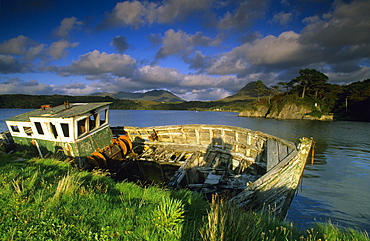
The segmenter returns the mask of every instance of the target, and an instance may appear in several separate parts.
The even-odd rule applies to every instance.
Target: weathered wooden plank
[[[283,159],[288,155],[288,147],[279,142],[278,145],[278,156],[279,162]]]
[[[276,166],[272,168],[269,172],[250,185],[249,185],[247,189],[230,200],[232,202],[243,207],[253,208],[255,210],[268,210],[283,218],[287,211],[302,174],[307,159],[308,153],[312,145],[312,141],[305,141],[305,143],[302,142],[297,152],[296,149],[292,152]]]
[[[173,161],[176,163],[178,162],[185,156],[186,152],[187,151],[182,151],[180,155]]]
[[[221,179],[222,176],[220,175],[216,175],[212,173],[209,173],[204,183],[207,184],[215,185],[219,183]]]
[[[205,166],[211,166],[211,165],[213,161],[217,155],[217,153],[215,152],[208,152],[204,158],[204,160],[206,164]]]
[[[278,164],[279,161],[278,156],[278,144],[276,140],[269,138],[267,141],[267,171],[268,171]]]
[[[263,176],[256,181],[251,187],[252,188],[256,188],[265,183],[267,183],[267,181],[278,174],[281,170],[281,168],[288,164],[292,159],[296,157],[297,153],[298,153],[297,150],[294,150],[283,160],[277,165],[274,167]]]
[[[216,152],[216,155],[214,159],[211,163],[211,164],[214,169],[215,169],[216,167],[217,169],[220,164],[220,158],[221,154]]]

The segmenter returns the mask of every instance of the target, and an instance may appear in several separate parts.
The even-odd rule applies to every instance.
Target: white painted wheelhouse
[[[112,102],[99,102],[97,103],[75,103],[71,104],[67,103],[64,105],[54,107],[44,106],[40,109],[32,111],[10,118],[5,121],[16,145],[17,150],[26,150],[35,151],[41,156],[46,156],[49,152],[57,154],[63,152],[65,156],[77,157],[88,156],[97,149],[102,148],[110,144],[112,136],[108,122],[109,114],[109,105]]]

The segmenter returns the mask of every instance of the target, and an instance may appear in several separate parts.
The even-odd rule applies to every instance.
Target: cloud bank
[[[265,84],[270,85],[295,78],[301,68],[314,68],[328,75],[331,82],[343,84],[366,79],[370,77],[370,5],[367,0],[333,1],[330,9],[306,16],[297,23],[298,13],[287,0],[279,3],[266,0],[234,1],[199,0],[169,0],[165,1],[121,1],[112,6],[95,25],[77,16],[65,17],[54,26],[50,32],[54,39],[41,41],[22,34],[3,40],[0,44],[0,93],[28,93],[32,94],[53,93],[83,95],[101,91],[140,91],[154,89],[167,89],[187,100],[213,100],[225,97],[234,93],[251,81],[263,80]],[[75,77],[79,80],[63,83],[47,84],[42,81],[28,78],[26,73],[46,73],[71,80]],[[95,43],[95,36],[105,34],[110,38]],[[263,23],[264,27],[273,29],[270,34],[258,28]],[[80,30],[88,27],[92,28],[89,34]],[[80,38],[80,34],[89,40],[89,45]],[[279,10],[274,11],[274,4],[279,4]],[[289,29],[292,24],[302,26]]]

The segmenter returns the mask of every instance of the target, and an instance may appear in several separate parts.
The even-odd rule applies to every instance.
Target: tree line
[[[354,82],[347,85],[330,84],[328,76],[314,69],[300,69],[299,76],[287,82],[279,82],[278,85],[268,89],[264,88],[264,83],[260,80],[255,83],[255,90],[259,96],[263,94],[269,94],[269,101],[270,101],[272,93],[275,101],[284,98],[288,98],[293,101],[305,102],[308,104],[314,103],[319,105],[322,112],[330,113],[334,113],[337,118],[346,118],[350,119],[370,121],[370,79]],[[280,90],[279,94],[275,93]]]
[[[38,109],[42,105],[46,105],[55,106],[62,105],[66,101],[73,103],[100,102],[112,102],[111,107],[113,109],[137,109],[144,108],[140,102],[128,100],[120,100],[107,96],[79,96],[57,95],[36,95],[14,94],[8,94],[4,95],[0,95],[0,108],[6,108],[10,109],[14,108],[23,109]]]

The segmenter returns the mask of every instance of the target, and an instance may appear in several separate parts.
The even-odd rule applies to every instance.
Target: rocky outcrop
[[[286,104],[288,105],[284,105],[284,106],[280,112],[276,111],[271,111],[267,114],[266,118],[279,119],[305,119],[303,118],[307,115],[306,114],[311,112],[311,110],[307,109],[308,108],[302,106],[298,106],[294,104]]]
[[[269,110],[270,109],[266,106],[260,106],[253,110],[246,110],[242,112],[239,113],[239,116],[248,117],[254,117],[265,118]]]
[[[280,111],[277,110],[280,109],[273,106],[269,108],[266,106],[259,106],[253,110],[247,110],[240,113],[239,112],[239,116],[248,117],[258,117],[276,119],[283,119],[306,120],[312,120],[333,121],[333,114],[329,114],[318,116],[311,116],[312,110],[304,106],[298,106],[294,104],[287,104],[282,107]]]
[[[308,115],[305,116],[304,119],[311,120],[329,121],[333,121],[334,119],[334,114],[330,113],[331,114],[324,114],[319,117],[312,116]]]

